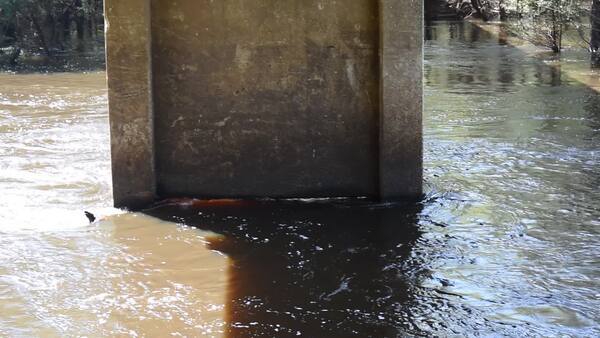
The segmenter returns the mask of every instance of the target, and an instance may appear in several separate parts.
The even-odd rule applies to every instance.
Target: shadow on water
[[[324,337],[373,337],[396,336],[408,332],[415,333],[417,329],[411,325],[409,315],[413,297],[415,267],[406,262],[421,234],[417,226],[420,205],[400,206],[373,205],[364,202],[312,203],[256,202],[245,206],[228,205],[224,206],[185,207],[169,206],[157,208],[146,213],[152,216],[220,234],[210,240],[210,248],[226,254],[231,261],[228,271],[228,300],[225,306],[227,326],[225,332],[231,337],[248,337],[260,335]]]

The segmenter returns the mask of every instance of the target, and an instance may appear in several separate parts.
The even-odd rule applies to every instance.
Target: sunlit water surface
[[[600,336],[600,100],[598,93],[563,75],[558,62],[534,50],[509,46],[506,41],[466,23],[456,24],[439,23],[427,30],[425,70],[425,132],[426,200],[416,205],[373,205],[363,201],[263,202],[218,205],[197,203],[159,206],[140,215],[111,209],[109,143],[104,74],[0,75],[0,317],[0,336],[225,336],[390,337],[412,335]],[[590,77],[583,55],[567,53],[562,63]],[[100,222],[88,226],[83,210],[106,216]]]

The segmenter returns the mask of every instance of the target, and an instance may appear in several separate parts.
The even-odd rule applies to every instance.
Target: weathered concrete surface
[[[153,0],[153,27],[158,189],[162,196],[199,194],[214,197],[254,197],[353,196],[376,195],[378,94],[377,48],[378,40],[378,10],[376,1],[364,0],[338,1],[225,0],[215,1],[181,0]]]
[[[108,1],[105,2],[107,66],[109,97],[113,191],[115,205],[136,208],[152,202],[155,197],[154,144],[153,107],[151,89],[152,80],[151,65],[150,3],[146,0]]]
[[[124,201],[130,190],[149,197],[156,187],[157,196],[234,197],[300,197],[367,196],[375,198],[415,197],[421,193],[421,25],[422,5],[419,1],[365,0],[266,0],[258,1],[236,0],[138,0],[132,1],[106,0],[109,28],[107,33],[113,150],[115,201]],[[120,55],[120,47],[130,47],[133,41],[134,55]],[[128,125],[134,134],[147,136],[130,138],[122,129]],[[151,15],[132,15],[147,7],[151,5]],[[114,20],[122,20],[118,27],[132,26],[114,31]],[[144,175],[131,177],[136,170]],[[132,91],[146,95],[132,95]]]
[[[423,39],[423,2],[418,0],[380,0],[381,48],[380,54],[381,90],[379,159],[380,199],[413,198],[422,194],[423,153],[422,130],[423,89],[422,81]]]

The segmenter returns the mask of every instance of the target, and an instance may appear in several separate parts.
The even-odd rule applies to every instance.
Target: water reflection
[[[457,296],[449,302],[459,309],[461,303],[470,311],[468,317],[445,313],[436,317],[447,322],[464,321],[458,332],[477,323],[477,333],[489,334],[554,336],[558,335],[597,336],[600,317],[598,296],[599,278],[598,259],[600,215],[600,192],[597,188],[600,163],[597,122],[598,92],[584,86],[568,74],[590,74],[586,55],[568,51],[562,61],[529,46],[509,41],[510,45],[488,30],[473,34],[481,28],[465,23],[436,23],[430,28],[435,39],[428,41],[425,49],[426,109],[425,119],[426,177],[433,199],[425,204],[421,224],[430,248],[416,246],[415,251],[431,258],[425,262],[434,276],[450,281],[444,291]],[[439,288],[436,283],[425,280],[423,285]]]
[[[420,332],[411,322],[410,309],[414,300],[412,289],[416,286],[419,268],[410,258],[411,252],[420,235],[417,225],[420,206],[386,206],[347,201],[336,203],[291,203],[258,202],[248,206],[184,207],[162,207],[148,212],[169,221],[179,222],[223,235],[210,241],[210,247],[227,255],[231,261],[228,271],[228,291],[225,306],[228,325],[226,332],[229,337],[278,336],[338,337],[383,337]]]
[[[435,46],[435,67],[429,62],[434,59],[425,58],[425,79],[428,86],[444,86],[455,93],[481,93],[510,92],[518,90],[523,86],[560,86],[563,81],[562,77],[561,66],[554,55],[549,53],[542,54],[532,46],[527,45],[523,46],[523,42],[510,37],[502,25],[490,26],[486,31],[476,25],[466,22],[447,23],[436,24],[426,27],[426,40]],[[553,66],[540,61],[541,56]],[[441,61],[444,67],[439,67]]]
[[[591,95],[585,100],[584,107],[588,114],[588,123],[590,128],[595,132],[590,135],[590,137],[597,139],[600,137],[600,95]]]

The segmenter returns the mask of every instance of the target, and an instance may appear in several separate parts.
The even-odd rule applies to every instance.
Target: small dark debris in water
[[[445,223],[444,223],[431,220],[430,221],[431,223],[436,226],[442,227],[446,227],[449,225]]]
[[[439,281],[443,287],[455,286],[454,285],[454,284],[448,280],[446,279],[439,279]]]
[[[96,219],[95,215],[87,211],[84,211],[85,215],[88,219],[90,223],[93,223]]]

